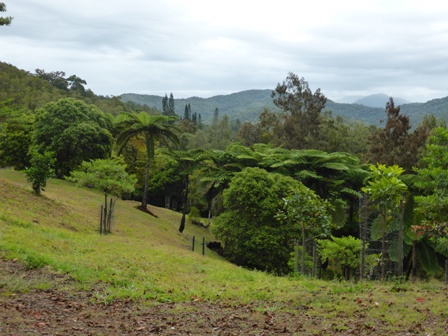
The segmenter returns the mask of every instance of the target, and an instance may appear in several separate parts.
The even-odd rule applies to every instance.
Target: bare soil
[[[263,303],[257,306],[226,303],[215,303],[196,300],[186,303],[161,303],[144,301],[118,300],[106,304],[99,302],[94,290],[88,291],[58,290],[72,280],[62,275],[55,274],[46,269],[28,270],[18,263],[0,259],[0,277],[20,276],[23,280],[30,279],[46,279],[55,284],[54,288],[45,290],[34,290],[26,292],[8,292],[5,285],[0,290],[0,335],[187,335],[391,335],[389,326],[380,321],[373,321],[361,313],[350,317],[345,314],[326,318],[313,315],[312,311],[303,308],[299,309],[297,304],[292,303],[283,307],[278,306],[271,312],[259,310]],[[448,317],[434,316],[428,311],[424,322],[394,335],[436,335],[432,330],[448,330]]]

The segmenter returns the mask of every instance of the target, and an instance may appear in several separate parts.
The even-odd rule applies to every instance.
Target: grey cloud
[[[12,27],[2,30],[0,41],[6,48],[1,59],[29,71],[39,68],[63,71],[83,77],[97,94],[116,95],[127,92],[153,92],[178,94],[201,93],[205,96],[249,89],[272,89],[292,71],[305,78],[312,88],[320,87],[326,96],[351,94],[384,92],[388,94],[405,91],[420,100],[433,98],[444,94],[443,89],[448,86],[447,73],[448,27],[446,23],[447,7],[435,11],[428,3],[422,11],[410,6],[397,6],[387,1],[377,1],[379,7],[367,10],[358,2],[360,10],[351,10],[347,1],[341,1],[336,13],[327,13],[328,21],[320,20],[318,25],[298,14],[296,23],[291,21],[292,16],[275,8],[257,17],[257,9],[267,5],[261,2],[249,9],[242,5],[236,18],[245,18],[246,22],[235,22],[230,19],[224,20],[210,5],[202,6],[197,2],[128,0],[124,3],[113,0],[81,0],[74,2],[42,0],[11,1],[7,2],[9,14],[15,17]],[[292,12],[296,2],[280,0],[279,5]],[[247,24],[252,18],[257,19],[253,26]],[[221,3],[219,8],[232,5]],[[302,24],[301,18],[312,25]],[[205,8],[211,11],[199,12]],[[287,19],[282,21],[283,13]]]

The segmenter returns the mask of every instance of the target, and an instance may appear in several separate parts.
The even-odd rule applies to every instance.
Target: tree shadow
[[[156,218],[158,218],[158,216],[156,215],[147,208],[143,207],[140,205],[141,206],[136,206],[137,209],[150,215]]]

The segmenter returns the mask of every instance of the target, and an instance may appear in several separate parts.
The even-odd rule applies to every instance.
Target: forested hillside
[[[189,98],[175,99],[175,108],[177,113],[182,115],[186,104],[190,104],[192,111],[202,115],[202,120],[206,123],[210,123],[212,119],[215,110],[217,107],[221,115],[228,115],[230,119],[238,119],[242,122],[248,121],[251,122],[257,121],[258,117],[265,107],[276,112],[278,109],[273,103],[271,95],[273,90],[249,90],[227,95],[223,95],[206,98],[193,97]],[[377,126],[381,125],[381,121],[385,119],[385,104],[381,107],[371,107],[360,104],[355,104],[337,103],[328,99],[324,110],[331,111],[334,116],[340,116],[348,120],[355,120]],[[413,126],[417,125],[421,122],[425,115],[433,114],[437,118],[441,118],[448,119],[448,97],[432,100],[425,103],[413,103],[400,105],[402,112],[409,116]],[[133,102],[140,105],[147,105],[162,111],[162,101],[163,97],[154,95],[144,95],[128,93],[120,96],[123,102]]]
[[[6,63],[0,61],[0,103],[5,106],[16,108],[27,109],[33,112],[47,103],[53,101],[63,98],[70,97],[82,100],[89,104],[94,104],[104,112],[108,112],[115,115],[127,109],[125,105],[118,98],[110,97],[106,97],[95,95],[90,89],[85,89],[86,81],[74,75],[68,77],[63,71],[49,72],[39,69],[33,74]]]
[[[0,108],[0,166],[24,171],[35,194],[45,193],[46,180],[53,176],[102,191],[105,196],[131,199],[141,202],[139,209],[150,214],[149,204],[182,211],[179,233],[194,222],[210,227],[223,245],[218,249],[229,260],[238,265],[282,275],[298,270],[298,262],[291,264],[294,239],[300,237],[302,245],[301,273],[309,273],[310,256],[305,251],[313,244],[321,244],[321,257],[336,260],[338,255],[327,243],[337,238],[342,250],[347,243],[359,248],[360,226],[360,200],[368,193],[373,201],[363,213],[375,219],[371,229],[376,231],[369,239],[381,247],[381,254],[369,253],[367,267],[375,268],[378,278],[384,278],[387,272],[402,275],[406,272],[436,275],[448,254],[444,213],[448,199],[438,191],[448,180],[439,171],[446,163],[436,155],[445,150],[446,120],[414,112],[413,117],[423,121],[415,125],[391,97],[383,110],[357,105],[332,103],[319,88],[312,92],[306,80],[292,73],[272,90],[254,90],[206,99],[177,100],[172,96],[159,97],[127,96],[138,100],[124,102],[118,97],[100,97],[88,89],[86,80],[60,71],[46,72],[38,68],[33,75],[2,62]],[[367,269],[359,271],[359,251],[354,251],[356,265],[334,265],[326,275],[349,278],[366,276]],[[404,223],[402,241],[388,246],[386,234],[397,232],[396,220],[405,213],[409,220]],[[441,112],[446,98],[422,104],[409,104],[416,109]],[[388,270],[373,261],[383,257],[381,265],[391,265],[400,259],[404,267],[400,270]],[[430,264],[410,258],[414,254],[431,259]],[[101,218],[102,228],[111,226],[106,215]],[[401,257],[397,255],[396,246],[404,246]],[[105,201],[106,212],[114,208]]]
[[[238,119],[242,122],[249,121],[256,121],[264,108],[276,110],[271,97],[272,90],[250,90],[226,95],[221,95],[208,98],[193,97],[182,99],[175,98],[175,109],[178,114],[183,115],[185,104],[190,104],[192,113],[196,112],[202,116],[202,121],[206,123],[211,123],[216,107],[218,109],[221,116],[227,115],[231,119]],[[142,105],[147,105],[162,111],[162,97],[154,95],[141,95],[129,93],[120,96],[123,102],[133,102]]]
[[[107,97],[95,95],[90,89],[84,89],[86,81],[74,76],[66,76],[62,71],[46,73],[41,69],[40,75],[21,70],[12,65],[0,61],[0,102],[9,106],[18,106],[34,111],[48,102],[57,100],[64,97],[74,97],[97,106],[104,112],[108,112],[115,115],[122,111],[138,108],[145,105],[163,111],[162,103],[163,97],[154,95],[124,94],[118,97]],[[183,115],[186,104],[190,104],[192,113],[201,114],[203,123],[210,124],[217,108],[221,117],[226,115],[232,120],[256,122],[262,111],[266,108],[272,111],[278,111],[272,100],[272,90],[250,90],[226,95],[221,95],[208,98],[195,97],[178,99],[175,97],[175,110],[178,115]],[[340,116],[347,120],[356,120],[368,124],[380,126],[385,117],[384,108],[375,108],[357,104],[336,103],[328,99],[324,109],[332,112],[333,116]],[[425,115],[433,114],[437,118],[448,119],[448,97],[428,101],[424,103],[414,103],[401,105],[401,112],[409,116],[413,127],[419,124]],[[66,85],[59,86],[52,76],[63,80]],[[74,77],[79,82],[71,82],[66,80]]]

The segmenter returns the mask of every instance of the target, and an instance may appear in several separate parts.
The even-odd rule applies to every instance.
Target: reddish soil
[[[24,293],[8,293],[5,286],[0,291],[0,335],[155,335],[359,335],[390,335],[385,324],[372,322],[365,316],[337,316],[330,320],[314,316],[305,310],[292,305],[271,313],[261,312],[251,305],[236,305],[195,301],[180,304],[148,302],[134,302],[127,300],[115,301],[109,304],[99,303],[95,298],[95,291],[62,292],[56,288],[48,290],[36,290]],[[17,275],[25,279],[44,277],[54,282],[56,287],[70,281],[66,277],[50,273],[45,270],[27,271],[17,263],[0,259],[0,280],[4,277]],[[434,327],[443,325],[448,328],[448,320],[429,316],[425,323],[396,335],[436,335],[430,331]],[[341,321],[345,321],[343,330],[336,326],[341,325]]]

